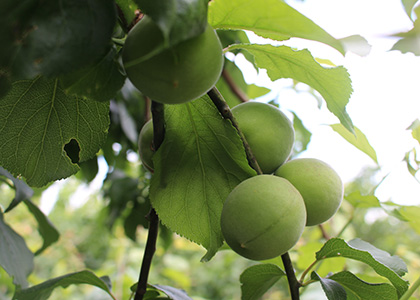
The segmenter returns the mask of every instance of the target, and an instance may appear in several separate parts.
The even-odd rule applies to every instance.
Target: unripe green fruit
[[[153,171],[154,170],[154,166],[152,158],[154,154],[153,143],[153,124],[152,120],[148,120],[143,126],[139,134],[138,141],[138,150],[140,157],[141,160],[143,164],[149,171]]]
[[[269,104],[257,102],[246,102],[233,107],[231,110],[238,123],[240,129],[243,133],[263,173],[269,174],[274,172],[279,166],[285,162],[290,155],[294,144],[294,130],[291,121],[276,107]]]
[[[303,197],[305,203],[307,214],[307,220],[306,225],[311,226],[320,224],[331,218],[337,211],[343,199],[343,184],[341,179],[337,173],[327,164],[321,160],[310,158],[293,159],[286,163],[276,170],[275,175],[285,178],[293,184]]]
[[[125,70],[130,81],[145,95],[155,101],[167,104],[182,103],[199,98],[207,92],[214,86],[221,74],[224,59],[221,44],[214,30],[209,24],[203,34],[182,42],[153,56],[153,51],[163,46],[164,40],[162,32],[150,17],[146,16],[132,28],[127,37],[123,49],[122,57]],[[139,59],[151,54],[151,57],[139,62]]]
[[[236,252],[242,256],[254,260],[264,260],[273,258],[283,254],[293,247],[299,239],[305,227],[306,217],[305,205],[301,196],[291,183],[284,179],[273,175],[257,175],[242,182],[234,188],[225,201],[221,216],[221,227],[222,233],[228,245]]]

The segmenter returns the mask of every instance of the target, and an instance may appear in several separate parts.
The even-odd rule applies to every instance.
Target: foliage
[[[68,0],[63,2],[31,0],[21,1],[3,0],[0,6],[0,186],[0,299],[140,299],[268,299],[324,297],[328,299],[407,299],[418,296],[420,255],[416,252],[420,236],[420,208],[381,201],[374,194],[384,180],[375,150],[361,130],[353,125],[347,106],[353,90],[349,74],[343,66],[324,65],[307,50],[297,50],[291,47],[250,43],[245,30],[275,41],[283,41],[294,37],[323,43],[345,56],[347,46],[283,1],[195,0],[148,1],[138,0]],[[272,82],[286,77],[305,84],[321,96],[327,108],[341,123],[330,125],[343,139],[370,157],[375,163],[374,169],[367,170],[346,185],[344,201],[334,218],[319,226],[307,227],[297,245],[285,255],[258,263],[238,256],[225,244],[220,226],[220,216],[225,199],[235,186],[258,173],[255,160],[230,112],[231,107],[269,93],[269,89],[247,83],[241,70],[234,61],[236,56],[242,56],[257,70],[266,70]],[[224,48],[225,67],[216,87],[200,98],[184,104],[160,106],[132,86],[121,64],[121,53],[127,33],[143,14],[147,14],[156,22],[164,37],[163,47],[150,52],[150,56],[201,34],[208,23],[216,29]],[[138,158],[137,136],[142,126],[152,115],[155,132],[154,173],[145,169]],[[401,38],[392,49],[418,54],[419,22],[417,1],[401,1],[414,26],[411,31],[397,34]],[[296,137],[293,158],[304,152],[311,140],[311,133],[296,113],[291,110]],[[415,146],[403,159],[409,173],[417,180],[420,163]],[[407,128],[416,142],[420,142],[418,118]],[[143,252],[143,264],[152,263],[152,269],[138,273]],[[158,224],[160,229],[156,244],[150,242]],[[371,221],[367,216],[372,213],[383,216]],[[54,190],[59,191],[56,197],[47,196]],[[272,102],[281,108],[281,99]],[[50,212],[45,209],[46,201],[51,206]]]

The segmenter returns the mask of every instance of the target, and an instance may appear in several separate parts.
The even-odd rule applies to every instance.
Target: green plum
[[[139,134],[138,141],[138,150],[140,157],[141,160],[143,164],[148,170],[153,172],[154,168],[154,166],[152,158],[154,154],[153,141],[153,123],[151,118],[150,120],[145,123],[142,128]]]
[[[132,29],[127,36],[123,49],[122,56],[123,64],[129,79],[143,94],[158,102],[166,104],[173,104],[182,103],[193,100],[202,96],[212,88],[220,77],[224,60],[221,43],[214,29],[209,24],[203,33],[197,36],[179,43],[169,48],[164,49],[164,38],[160,29],[150,17],[144,16]],[[155,51],[161,49],[160,53]]]
[[[302,158],[292,160],[282,165],[275,173],[275,175],[285,178],[293,184],[303,197],[305,203],[307,214],[306,226],[311,226],[320,224],[331,218],[336,212],[340,206],[343,198],[343,184],[341,179],[337,173],[326,163],[320,160],[312,158]]]
[[[294,140],[295,136],[293,126],[287,116],[276,107],[265,103],[249,101],[238,105],[232,108],[232,112],[238,123],[240,129],[243,133],[261,169],[263,173],[268,174],[272,173],[287,160],[290,155],[293,148]]]
[[[221,216],[221,227],[222,233],[228,245],[241,256],[254,260],[264,260],[273,258],[283,254],[293,247],[299,239],[305,227],[306,217],[305,205],[300,194],[292,184],[285,179],[272,175],[257,175],[243,181],[233,189],[224,203]]]

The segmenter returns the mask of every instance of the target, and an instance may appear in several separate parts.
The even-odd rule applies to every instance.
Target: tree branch
[[[208,93],[208,95],[211,99],[223,117],[231,121],[233,126],[235,127],[242,141],[245,148],[247,157],[251,167],[256,171],[258,175],[263,174],[253,154],[251,149],[248,144],[245,137],[239,128],[238,124],[235,119],[226,102],[215,86]],[[297,279],[289,254],[287,252],[281,256],[285,269],[288,280],[292,300],[299,300],[299,292],[300,284]]]
[[[228,85],[231,91],[238,97],[241,102],[245,102],[249,101],[249,100],[248,96],[244,93],[234,81],[229,72],[225,69],[223,69],[222,74],[222,76]]]
[[[149,275],[153,257],[156,249],[156,245],[158,234],[159,219],[155,211],[152,207],[147,216],[149,223],[148,235],[145,249],[140,272],[139,278],[135,295],[134,300],[142,300],[147,290],[148,275]],[[151,107],[154,132],[153,142],[155,151],[159,148],[163,141],[165,132],[164,119],[164,108],[162,104],[152,101]]]
[[[234,126],[238,133],[241,139],[245,149],[247,158],[250,165],[253,169],[257,171],[258,174],[263,174],[254,155],[253,154],[249,145],[247,142],[245,137],[239,128],[238,124],[231,111],[228,105],[216,87],[213,87],[208,93],[208,95],[223,117],[224,118],[231,121],[232,125]]]

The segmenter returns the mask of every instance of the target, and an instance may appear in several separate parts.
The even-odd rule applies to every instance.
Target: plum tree
[[[127,36],[123,50],[122,57],[125,70],[129,79],[141,92],[155,101],[167,104],[183,103],[198,98],[203,95],[213,87],[220,76],[224,61],[221,43],[214,29],[209,24],[203,33],[193,38],[181,42],[172,47],[165,49],[163,33],[150,17],[145,16],[134,26]]]
[[[303,197],[305,203],[307,214],[307,220],[306,225],[309,226],[321,224],[331,218],[337,211],[343,199],[343,184],[341,179],[337,173],[326,163],[320,160],[312,158],[302,158],[292,160],[282,165],[275,173],[275,175],[285,178],[293,184]]]
[[[299,239],[305,227],[306,217],[305,205],[300,194],[292,184],[286,180],[277,176],[264,174],[252,177],[243,181],[233,189],[224,203],[221,218],[221,230],[228,245],[240,255],[253,260],[263,260],[273,258],[283,254],[293,247]]]
[[[139,134],[138,141],[138,150],[140,157],[141,160],[143,164],[149,171],[153,171],[154,167],[152,158],[154,153],[153,146],[153,125],[152,120],[148,120],[143,126]]]
[[[258,102],[244,102],[232,108],[232,112],[238,123],[240,128],[244,135],[263,173],[273,173],[279,166],[285,162],[290,155],[293,147],[294,139],[294,130],[291,122],[284,113],[274,106],[269,104]]]

